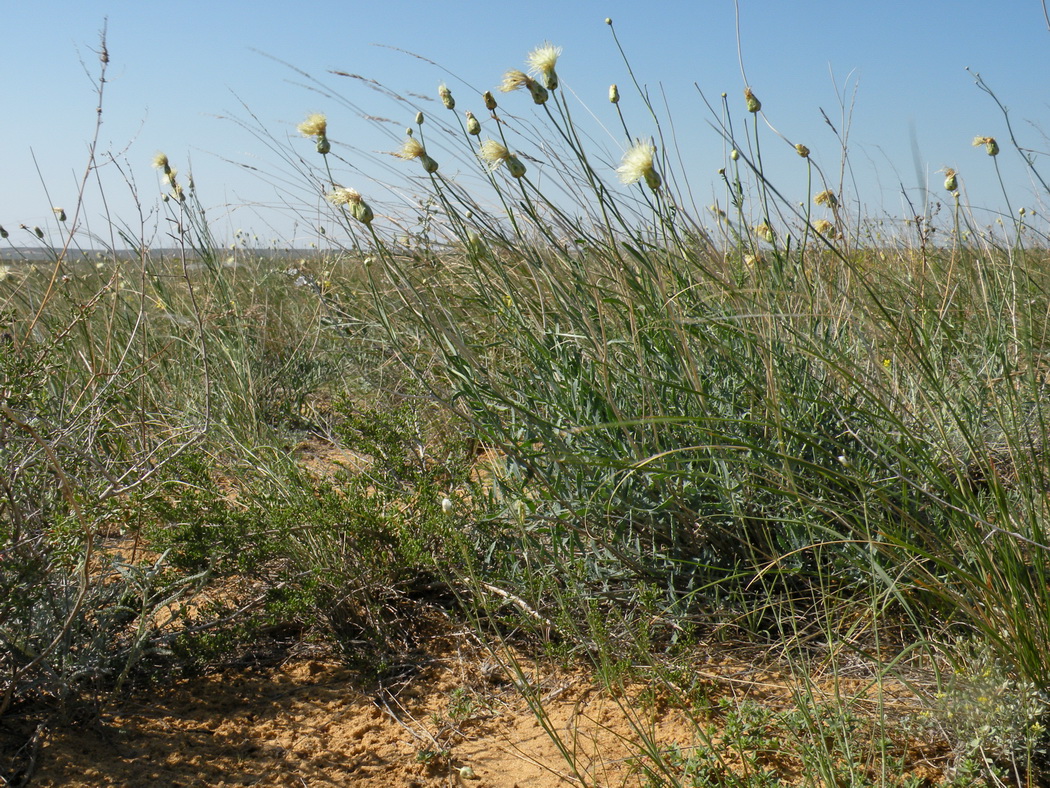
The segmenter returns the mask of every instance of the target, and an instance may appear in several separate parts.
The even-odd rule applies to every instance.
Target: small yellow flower
[[[646,182],[653,191],[658,190],[662,182],[659,174],[655,171],[654,158],[656,150],[653,144],[638,139],[633,146],[626,151],[617,170],[620,181],[626,185],[634,184],[644,178]]]
[[[440,99],[445,108],[451,110],[455,109],[455,101],[449,88],[443,82],[438,89]]]
[[[298,125],[298,130],[304,137],[318,137],[326,135],[327,124],[326,115],[319,113],[315,113],[308,116],[305,121]]]
[[[746,87],[744,93],[747,111],[751,113],[758,113],[761,109],[761,103],[755,95],[750,87]]]
[[[974,138],[973,143],[972,143],[974,147],[984,145],[989,156],[996,156],[999,152],[999,147],[995,137],[979,136]]]
[[[549,90],[555,90],[558,86],[558,79],[555,69],[556,63],[562,52],[562,48],[555,46],[549,42],[544,42],[544,44],[530,52],[526,61],[529,68],[529,73],[542,78],[545,86]]]
[[[794,146],[799,156],[803,158],[808,158],[810,154],[810,149],[806,146],[800,143]]]
[[[814,196],[814,202],[818,205],[825,205],[834,209],[838,204],[838,200],[834,192],[830,190],[825,190]]]

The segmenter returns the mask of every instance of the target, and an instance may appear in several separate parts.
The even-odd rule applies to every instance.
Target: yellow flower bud
[[[480,123],[471,111],[466,111],[466,127],[468,134],[475,136],[479,135],[481,130]]]
[[[489,112],[494,111],[497,107],[497,103],[491,91],[485,91],[482,96],[485,107]]]
[[[810,154],[810,150],[809,148],[800,143],[795,145],[795,148],[799,156],[803,158],[808,158]]]
[[[955,170],[951,168],[949,168],[944,171],[945,175],[944,187],[947,191],[952,192],[956,191],[957,187],[957,174]]]
[[[609,90],[609,101],[614,104],[618,104],[620,98],[618,88],[616,84],[611,84]]]

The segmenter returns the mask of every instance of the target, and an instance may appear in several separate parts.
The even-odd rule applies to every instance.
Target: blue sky
[[[532,4],[460,0],[450,3],[398,0],[372,2],[252,3],[53,0],[47,4],[9,3],[4,12],[5,43],[0,52],[0,223],[20,242],[19,224],[55,228],[52,205],[72,206],[94,124],[96,100],[87,72],[97,72],[97,33],[107,19],[110,66],[104,103],[100,150],[115,158],[97,173],[102,185],[89,190],[83,213],[85,231],[106,237],[105,211],[137,233],[140,220],[133,189],[147,217],[146,238],[164,238],[150,230],[161,189],[150,159],[162,150],[183,173],[191,170],[217,234],[227,241],[237,228],[256,233],[262,243],[305,246],[313,236],[308,213],[312,188],[241,124],[258,122],[282,144],[309,157],[309,142],[297,137],[294,127],[311,111],[328,113],[331,137],[353,167],[339,178],[383,204],[389,190],[369,178],[388,179],[386,166],[415,166],[361,153],[393,149],[413,114],[362,83],[328,74],[333,68],[372,78],[398,92],[434,96],[439,82],[448,82],[460,106],[485,116],[476,92],[495,87],[507,68],[521,68],[526,53],[547,39],[565,49],[557,68],[563,84],[594,113],[596,135],[617,124],[607,100],[608,84],[618,82],[634,133],[652,134],[604,18],[610,16],[637,77],[655,95],[666,95],[691,189],[702,206],[721,196],[717,174],[725,153],[695,86],[715,101],[725,90],[738,128],[745,117],[733,2],[586,0]],[[976,88],[966,66],[982,74],[1008,108],[1021,142],[1038,151],[1050,151],[1050,37],[1039,0],[992,4],[967,0],[900,2],[739,0],[740,56],[767,118],[787,139],[806,144],[825,172],[838,177],[840,149],[820,110],[842,129],[840,98],[853,103],[846,198],[869,218],[900,216],[907,211],[901,188],[920,206],[919,180],[928,178],[935,198],[944,200],[942,166],[956,167],[970,204],[995,209],[1004,204],[992,160],[970,143],[975,135],[996,136],[1002,147],[999,163],[1013,208],[1050,209],[1010,148],[1003,119],[991,99]],[[805,171],[788,146],[762,131],[777,184],[796,197],[805,194]],[[391,119],[378,127],[316,92],[286,63],[310,74],[367,113]],[[532,111],[524,96],[499,96],[523,113]],[[298,218],[273,205],[307,205]],[[601,138],[613,158],[623,139]],[[431,113],[445,112],[437,103],[411,99]],[[434,62],[412,57],[390,47],[414,52]]]

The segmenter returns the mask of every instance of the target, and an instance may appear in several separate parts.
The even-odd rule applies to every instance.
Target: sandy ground
[[[587,784],[614,785],[639,784],[622,737],[630,736],[630,724],[620,704],[580,672],[531,667],[529,679],[548,714],[547,725],[575,755],[580,773],[575,775],[506,672],[475,648],[450,642],[414,676],[382,686],[364,686],[359,676],[333,660],[299,659],[268,669],[224,673],[180,682],[161,690],[144,691],[114,705],[101,722],[51,733],[41,748],[33,785],[44,786],[389,786],[555,786]],[[662,743],[693,744],[692,729],[682,712],[649,708],[646,719],[657,726]]]

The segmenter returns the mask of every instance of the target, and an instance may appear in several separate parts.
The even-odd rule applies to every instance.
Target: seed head
[[[56,217],[59,222],[66,222],[67,218],[66,214],[63,208],[59,207],[54,207],[53,212],[55,213]]]
[[[526,60],[531,75],[541,78],[547,90],[555,90],[558,86],[558,79],[555,69],[556,63],[562,52],[562,48],[555,46],[549,42],[544,42],[544,44],[530,52]]]
[[[803,158],[808,158],[810,154],[810,150],[811,149],[800,143],[795,145],[795,148],[799,156]]]
[[[471,111],[466,111],[466,127],[468,134],[475,136],[479,135],[481,130],[480,123]]]
[[[825,190],[814,196],[814,202],[818,205],[825,205],[833,209],[837,207],[838,203],[838,200],[834,192],[830,190]]]
[[[746,103],[747,111],[751,113],[758,113],[761,109],[761,103],[755,95],[750,87],[746,87],[744,93]]]
[[[415,122],[417,126],[421,126],[424,122],[424,115],[421,111],[417,111],[415,118]]]
[[[994,137],[985,137],[979,136],[974,138],[972,145],[977,146],[984,145],[989,156],[996,156],[999,152],[999,147]]]
[[[331,146],[327,136],[322,134],[317,136],[316,145],[316,149],[318,153],[325,155],[329,153],[331,149]]]
[[[0,239],[6,239],[10,236],[7,230],[1,226],[0,227]]]
[[[491,91],[485,91],[482,96],[484,104],[487,110],[491,112],[497,108],[497,103]]]
[[[660,176],[655,170],[654,163],[655,147],[649,142],[637,140],[633,146],[625,153],[617,170],[619,178],[623,184],[628,185],[635,183],[644,178],[646,182],[653,191],[658,190],[662,182]]]
[[[614,104],[618,104],[620,97],[617,85],[615,84],[611,84],[609,90],[609,101]]]
[[[371,209],[356,190],[349,188],[338,188],[326,196],[332,204],[339,206],[346,206],[352,216],[368,226],[372,222],[374,215]]]
[[[298,130],[304,137],[318,137],[326,135],[327,124],[326,115],[319,113],[315,113],[308,116],[305,121],[298,125]]]
[[[44,238],[44,234],[39,226],[34,226],[33,231],[37,238],[42,240]]]
[[[737,161],[740,155],[738,150],[734,147],[730,152],[730,159],[733,161]]]
[[[443,83],[438,87],[439,96],[445,108],[451,110],[455,109],[455,101],[449,88]]]
[[[610,26],[613,24],[612,19],[608,17],[605,18],[605,23]]]
[[[944,171],[945,175],[944,188],[951,193],[957,190],[957,172],[952,168],[946,168]]]

